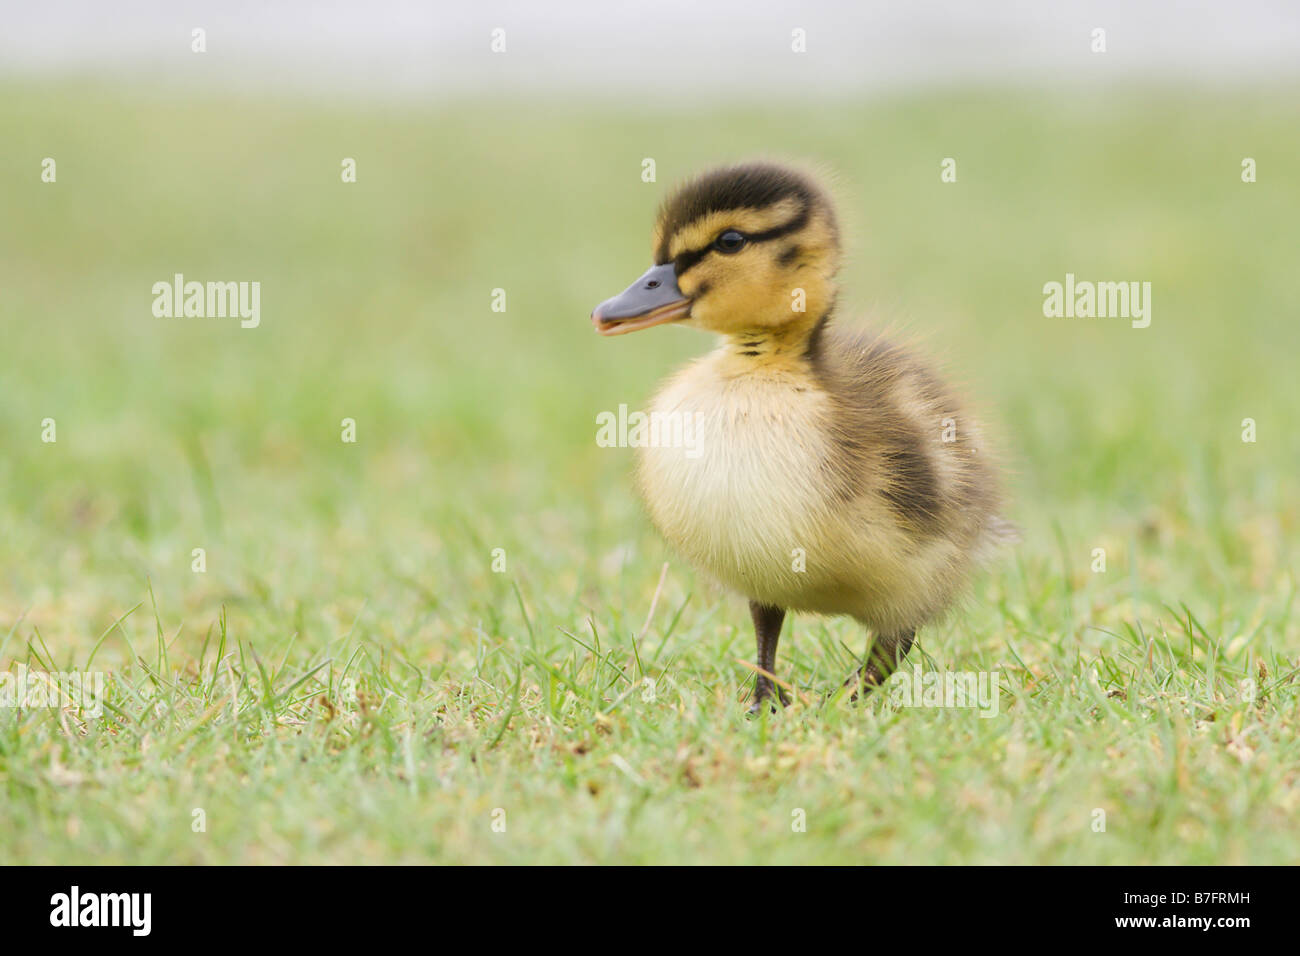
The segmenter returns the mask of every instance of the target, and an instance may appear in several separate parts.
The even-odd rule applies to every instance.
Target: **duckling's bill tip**
[[[620,334],[682,319],[688,315],[691,304],[678,288],[673,263],[655,265],[620,294],[604,301],[593,310],[591,317],[597,331],[604,335]]]
[[[639,316],[613,317],[602,314],[600,306],[593,312],[591,318],[597,332],[604,336],[618,335],[681,320],[689,317],[691,302],[685,298],[668,305],[658,308]]]

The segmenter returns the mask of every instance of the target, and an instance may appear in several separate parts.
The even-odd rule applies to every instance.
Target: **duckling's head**
[[[654,266],[622,293],[598,305],[591,317],[600,334],[613,335],[674,322],[728,335],[789,329],[796,332],[809,330],[830,310],[835,294],[834,277],[839,257],[839,238],[833,208],[824,191],[805,173],[772,163],[750,163],[711,170],[679,187],[661,207],[653,239]]]

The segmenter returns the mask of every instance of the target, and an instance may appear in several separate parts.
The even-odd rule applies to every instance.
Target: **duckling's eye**
[[[715,241],[714,245],[717,250],[729,254],[738,252],[748,243],[747,237],[735,230],[728,230],[719,235]]]

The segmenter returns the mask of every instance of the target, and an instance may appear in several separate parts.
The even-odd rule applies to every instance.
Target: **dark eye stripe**
[[[774,227],[762,233],[753,234],[748,237],[751,242],[761,242],[779,238],[789,233],[803,228],[807,223],[809,215],[808,207],[804,206],[796,216],[787,223]]]
[[[674,259],[675,273],[678,277],[697,264],[713,250],[712,244],[700,249],[682,252]]]
[[[796,216],[786,223],[774,227],[764,232],[746,235],[750,243],[770,241],[803,228],[807,223],[809,216],[809,208],[805,205]],[[711,252],[716,251],[712,243],[699,249],[684,251],[674,258],[675,274],[679,277],[689,269],[700,262]]]

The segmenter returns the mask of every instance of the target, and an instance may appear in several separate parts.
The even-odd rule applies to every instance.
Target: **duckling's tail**
[[[1019,527],[1010,521],[994,514],[986,523],[981,534],[977,548],[981,561],[991,560],[1000,549],[1020,541],[1022,537]]]
[[[985,526],[985,534],[993,544],[1009,544],[1019,542],[1022,537],[1020,529],[1016,524],[1000,516],[994,515]]]

